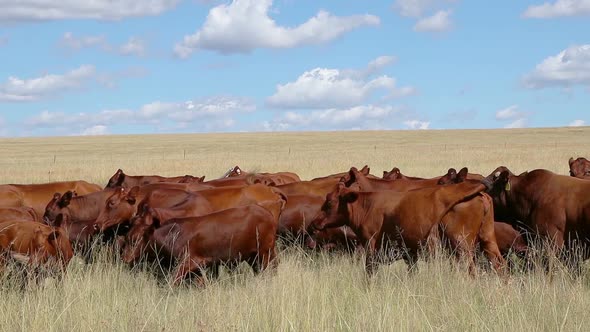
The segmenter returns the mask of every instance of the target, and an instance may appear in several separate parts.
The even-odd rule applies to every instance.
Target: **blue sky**
[[[84,135],[142,133],[382,129],[430,129],[577,126],[590,123],[590,0],[467,1],[463,0],[318,0],[143,0],[95,1],[0,0],[0,136]]]

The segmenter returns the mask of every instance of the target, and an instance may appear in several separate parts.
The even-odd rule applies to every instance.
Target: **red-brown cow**
[[[155,207],[174,207],[179,213],[196,214],[206,213],[240,205],[257,203],[266,208],[274,215],[277,223],[287,197],[278,189],[260,184],[255,184],[247,187],[231,187],[208,189],[195,192],[189,192],[165,188],[146,191],[141,187],[135,187],[128,191],[123,189],[116,192],[109,198],[103,206],[96,222],[96,228],[102,231],[115,226],[129,221],[137,211],[137,203],[147,198],[145,203]]]
[[[203,216],[170,220],[166,225],[161,225],[156,213],[151,212],[148,206],[147,212],[135,220],[127,236],[123,252],[123,261],[129,264],[136,262],[147,251],[148,256],[155,258],[159,255],[165,256],[164,258],[178,263],[173,279],[174,284],[179,284],[185,277],[191,273],[199,274],[201,268],[216,267],[221,263],[235,264],[241,261],[245,261],[252,266],[255,272],[260,272],[276,262],[276,254],[275,245],[277,225],[275,217],[266,209],[256,204],[227,209]],[[198,285],[204,282],[200,275],[197,280]]]
[[[73,256],[73,251],[67,237],[62,229],[48,226],[38,222],[22,221],[7,221],[0,223],[0,251],[4,254],[18,254],[28,256],[28,263],[32,266],[38,266],[46,263],[50,257],[56,258],[64,270]],[[0,256],[0,271],[3,265],[3,256]]]
[[[507,168],[503,166],[493,171],[484,181],[488,182],[491,188],[489,192],[494,199],[494,207],[499,219],[514,224],[517,220],[524,225],[535,235],[542,240],[549,240],[562,255],[563,259],[571,260],[574,268],[579,268],[577,257],[569,256],[570,250],[579,249],[577,244],[590,245],[590,181],[562,175],[558,175],[547,170],[539,169],[516,176]],[[584,250],[582,259],[588,258],[588,252]]]
[[[572,158],[569,159],[570,176],[585,179],[590,179],[590,161],[585,158],[581,157],[574,160],[573,156]]]
[[[16,220],[26,221],[41,222],[41,220],[37,214],[34,209],[27,207],[18,207],[14,208],[10,207],[0,207],[0,222]]]
[[[365,247],[367,251],[366,269],[369,274],[373,273],[376,267],[375,255],[377,251],[386,248],[401,248],[402,256],[410,268],[414,267],[418,257],[419,249],[426,245],[430,234],[440,223],[445,214],[457,204],[479,195],[486,188],[483,184],[463,183],[451,186],[440,186],[414,190],[407,192],[382,191],[378,192],[360,192],[358,185],[348,189],[341,182],[332,193],[328,194],[320,212],[312,222],[310,226],[310,231],[332,227],[347,225],[351,227]]]
[[[133,176],[125,174],[122,169],[118,169],[116,173],[110,178],[105,188],[114,188],[119,187],[130,188],[136,186],[143,186],[149,184],[161,182],[176,183],[184,183],[203,182],[205,177],[196,177],[189,175],[180,176],[174,177],[164,177],[156,175],[144,176]]]
[[[292,172],[287,172],[265,173],[252,173],[243,171],[238,165],[234,167],[229,169],[227,173],[221,178],[238,177],[244,177],[248,175],[254,175],[258,176],[260,180],[267,179],[276,185],[289,184],[287,183],[299,182],[301,181],[300,177],[296,174]]]
[[[40,184],[22,185],[16,184],[0,185],[0,206],[9,207],[32,207],[39,216],[43,215],[48,201],[53,197],[54,193],[59,192],[65,192],[70,190],[79,195],[83,195],[103,190],[98,185],[89,183],[84,181],[71,181],[67,182],[60,182]]]
[[[342,173],[337,173],[322,177],[319,177],[312,179],[312,181],[328,179],[329,178],[334,178],[339,179],[349,173],[347,172],[340,172]],[[370,174],[370,169],[367,164],[358,171],[360,172],[366,176],[370,177],[374,177],[374,176]]]

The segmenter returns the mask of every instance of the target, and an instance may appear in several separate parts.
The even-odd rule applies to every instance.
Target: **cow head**
[[[116,173],[110,178],[105,188],[113,188],[117,187],[122,186],[123,183],[125,179],[125,175],[122,169],[118,169]]]
[[[581,157],[574,160],[573,156],[572,158],[569,159],[570,176],[581,178],[590,178],[590,161],[585,158]]]
[[[63,229],[56,227],[50,227],[44,226],[39,228],[35,231],[34,240],[34,246],[38,252],[38,257],[34,258],[39,262],[45,262],[50,257],[55,257],[62,264],[62,268],[65,268],[73,256],[73,250],[69,240]]]
[[[395,180],[400,179],[404,176],[401,173],[400,169],[396,167],[395,167],[390,171],[383,171],[383,179],[391,180]]]
[[[362,190],[370,190],[372,187],[370,180],[366,176],[365,174],[359,171],[353,166],[346,175],[341,178],[340,182],[344,184],[346,187],[350,187],[355,186]]]
[[[62,195],[59,193],[55,193],[51,201],[47,204],[43,218],[43,222],[51,226],[55,226],[55,222],[59,216],[60,220],[69,220],[70,214],[69,206],[72,198],[74,197],[74,193],[72,191],[68,191]]]
[[[481,181],[487,188],[487,193],[493,198],[494,204],[494,208],[499,212],[507,208],[507,200],[510,193],[512,189],[512,180],[515,176],[506,166],[502,166],[495,169],[491,174],[486,177]]]
[[[350,204],[355,202],[358,199],[359,191],[358,187],[354,188],[347,188],[343,182],[340,182],[334,190],[326,195],[326,199],[321,208],[308,227],[308,232],[312,234],[327,227],[336,227],[345,225],[348,223],[350,215]]]
[[[156,228],[159,228],[161,219],[158,213],[147,204],[144,204],[141,209],[131,222],[131,227],[125,238],[124,242],[122,246],[123,250],[122,257],[123,261],[127,264],[133,264],[139,260],[144,252],[145,249],[149,243],[149,239]]]
[[[204,182],[205,176],[199,177],[195,177],[190,175],[186,175],[178,182],[181,183],[200,183]]]
[[[468,171],[467,167],[464,167],[457,173],[455,169],[454,168],[450,168],[446,174],[440,177],[440,178],[437,183],[439,185],[454,184],[464,182],[467,177]]]
[[[128,190],[122,187],[114,192],[106,201],[101,210],[94,226],[96,230],[104,231],[112,227],[123,223],[130,220],[136,210],[135,206],[139,192],[139,187],[136,186]]]

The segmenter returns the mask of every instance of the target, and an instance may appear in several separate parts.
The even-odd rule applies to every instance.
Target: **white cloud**
[[[452,22],[450,16],[453,12],[450,10],[440,10],[431,16],[425,17],[417,21],[413,29],[418,32],[441,32],[450,30],[452,27]]]
[[[316,15],[300,25],[293,27],[286,27],[278,25],[268,14],[273,0],[234,0],[229,4],[222,4],[211,9],[202,27],[192,35],[186,35],[182,42],[177,43],[174,48],[174,53],[184,59],[197,49],[207,49],[226,54],[233,53],[246,53],[258,48],[291,48],[306,45],[322,44],[335,39],[350,31],[363,26],[372,26],[380,24],[380,20],[377,16],[371,15],[335,16],[325,11],[319,11]]]
[[[511,121],[505,125],[504,124],[504,128],[521,128],[525,127],[528,123],[528,118],[529,114],[528,112],[520,111],[518,105],[511,105],[511,106],[497,111],[495,115],[497,121]]]
[[[113,45],[109,43],[105,36],[101,35],[77,36],[70,32],[66,32],[59,41],[59,45],[64,48],[77,51],[87,48],[97,48],[106,52],[115,52],[121,55],[127,56],[131,55],[142,56],[146,55],[146,44],[144,40],[137,37],[130,37],[127,42],[118,46]]]
[[[255,111],[256,107],[250,100],[243,98],[226,97],[222,96],[200,100],[183,102],[163,102],[157,101],[142,106],[136,110],[121,109],[117,110],[105,110],[97,112],[90,112],[72,113],[44,111],[35,116],[26,119],[25,124],[28,128],[48,129],[58,132],[78,132],[84,135],[108,134],[110,127],[120,125],[140,125],[155,126],[159,129],[164,128],[172,129],[221,130],[232,127],[235,123],[234,115]]]
[[[425,13],[433,9],[437,9],[450,3],[456,2],[456,0],[396,0],[393,6],[394,9],[399,12],[400,15],[408,17],[413,17],[415,18],[423,16]]]
[[[404,121],[404,125],[408,128],[414,130],[425,130],[429,129],[430,123],[431,122],[416,120],[406,120],[408,121]]]
[[[554,56],[550,56],[537,65],[533,71],[524,77],[524,83],[527,88],[542,88],[552,86],[569,87],[576,84],[583,85],[590,85],[590,44],[583,45],[571,46]]]
[[[88,65],[83,65],[64,74],[47,74],[36,78],[24,79],[12,76],[8,78],[7,82],[0,85],[0,102],[5,101],[34,101],[46,97],[55,95],[67,90],[71,90],[80,88],[86,83],[95,77],[96,73],[94,66]]]
[[[136,37],[131,37],[127,42],[119,47],[119,53],[122,55],[129,55],[144,56],[146,52],[146,48],[145,43],[144,41]]]
[[[510,129],[517,128],[523,128],[527,126],[528,120],[525,118],[519,118],[505,125],[504,128],[512,128]]]
[[[568,126],[571,127],[575,127],[586,126],[586,122],[583,120],[579,120],[579,119],[571,122]]]
[[[586,16],[590,15],[590,0],[557,0],[553,2],[546,2],[540,5],[529,6],[523,14],[524,17],[529,18],[550,18],[572,16]]]
[[[370,62],[367,68],[359,70],[346,70],[322,68],[316,68],[305,72],[293,82],[278,85],[275,94],[267,99],[267,104],[272,107],[284,109],[309,109],[332,108],[344,108],[357,106],[367,101],[378,91],[382,91],[385,97],[402,97],[415,93],[415,89],[411,87],[398,87],[394,78],[384,75],[369,79],[369,77],[377,73],[385,66],[393,62],[393,57],[384,56]]]
[[[497,111],[495,116],[497,120],[507,120],[522,116],[523,114],[522,112],[518,111],[518,105],[512,105],[508,107]]]
[[[105,135],[109,134],[109,131],[107,126],[101,125],[97,125],[84,129],[81,133],[82,136],[90,136]]]
[[[363,129],[367,130],[374,129],[391,129],[401,122],[398,118],[402,108],[391,106],[363,105],[344,109],[337,109],[315,110],[308,112],[295,112],[291,111],[283,113],[280,117],[272,121],[267,121],[262,124],[262,129],[267,130],[340,130]]]
[[[70,0],[63,0],[59,1],[49,0],[27,0],[23,1],[7,0],[0,0],[0,22],[33,21],[38,21],[68,19],[86,19],[109,20],[116,20],[128,17],[134,17],[156,15],[175,7],[179,0],[94,0],[90,1]]]

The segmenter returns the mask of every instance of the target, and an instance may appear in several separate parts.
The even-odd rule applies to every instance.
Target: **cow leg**
[[[506,261],[502,255],[497,244],[496,240],[494,224],[493,218],[488,220],[484,219],[481,227],[479,233],[479,238],[484,254],[489,261],[496,272],[500,274],[504,274],[506,269]]]
[[[173,285],[177,286],[181,284],[184,279],[192,272],[197,272],[199,268],[205,265],[203,260],[195,258],[191,258],[190,255],[186,255],[180,264],[177,266],[174,278],[173,279]],[[204,281],[201,275],[198,275],[195,280],[195,283],[199,286],[204,285]]]
[[[366,254],[365,269],[367,273],[368,277],[371,277],[376,271],[378,267],[378,264],[376,256],[376,242],[374,239],[370,239],[367,243],[366,248]]]
[[[276,255],[277,257],[275,246],[266,250],[260,251],[258,257],[254,259],[251,265],[255,273],[260,273],[269,268],[273,270],[276,269],[278,261]]]

